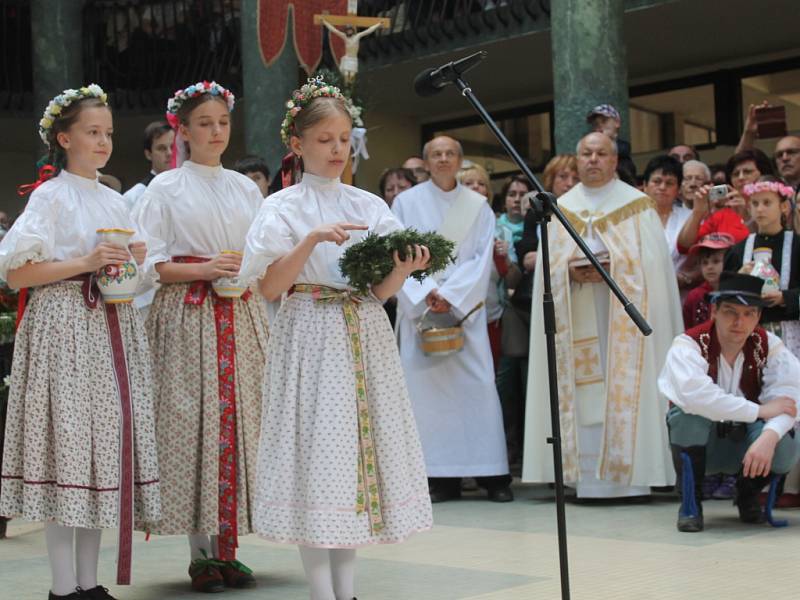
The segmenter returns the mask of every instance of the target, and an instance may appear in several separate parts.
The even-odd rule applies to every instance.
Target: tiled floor
[[[777,516],[790,519],[788,529],[741,525],[730,502],[710,501],[705,503],[707,531],[699,534],[679,534],[674,526],[677,504],[674,496],[658,495],[647,505],[567,505],[572,596],[574,600],[648,600],[739,599],[795,597],[800,587],[800,511],[779,511]],[[554,505],[546,488],[539,486],[516,486],[517,502],[503,505],[491,504],[477,496],[435,506],[435,530],[416,536],[403,545],[367,548],[359,551],[357,584],[359,600],[558,600],[560,593]],[[110,588],[119,600],[168,600],[200,597],[188,589],[188,546],[182,537],[153,538],[149,543],[137,534],[134,552],[134,586]],[[0,541],[0,600],[42,600],[47,597],[49,574],[41,524],[10,523],[9,539]],[[257,572],[259,587],[249,591],[232,591],[213,597],[234,600],[307,600],[308,594],[296,548],[274,545],[252,536],[241,539],[240,558]],[[108,585],[114,578],[115,540],[112,531],[104,535],[100,579]]]

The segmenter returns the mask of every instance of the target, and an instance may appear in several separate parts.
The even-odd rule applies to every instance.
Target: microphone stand
[[[570,596],[562,451],[558,393],[557,361],[555,339],[556,323],[551,284],[547,225],[552,215],[556,217],[624,307],[625,311],[645,336],[652,334],[652,329],[641,314],[606,271],[563,213],[559,210],[555,196],[545,190],[526,163],[503,133],[463,79],[460,72],[449,63],[448,75],[469,102],[538,192],[532,199],[532,206],[540,231],[540,251],[542,255],[542,272],[544,288],[543,301],[543,312],[548,368],[549,395],[551,418],[552,436],[546,440],[552,447],[554,466],[561,591],[562,600],[569,600]]]

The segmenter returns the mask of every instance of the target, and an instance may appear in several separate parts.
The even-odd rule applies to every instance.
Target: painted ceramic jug
[[[764,284],[762,288],[762,293],[780,290],[780,275],[771,263],[772,253],[771,248],[754,248],[753,257],[754,265],[750,275],[764,279]]]
[[[239,298],[246,292],[247,286],[237,277],[220,277],[212,282],[212,287],[217,296],[224,298]],[[220,254],[230,254],[242,257],[243,253],[238,251],[230,250],[223,250]]]
[[[97,275],[97,282],[104,301],[108,303],[132,303],[139,281],[138,268],[132,256],[131,259],[121,264],[115,264],[107,265],[100,270]],[[97,230],[99,244],[104,242],[128,248],[129,243],[134,231],[130,229],[109,228]]]

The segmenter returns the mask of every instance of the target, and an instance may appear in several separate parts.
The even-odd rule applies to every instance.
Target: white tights
[[[205,558],[218,558],[218,536],[214,535],[198,534],[190,534],[188,537],[190,548],[191,560],[203,558],[203,552],[205,552]]]
[[[74,592],[77,586],[87,590],[97,587],[97,573],[100,543],[102,530],[96,529],[91,529],[67,527],[50,522],[45,525],[45,534],[52,577],[51,592],[56,595],[67,595]]]
[[[328,549],[299,546],[299,550],[311,593],[310,600],[351,600],[355,597],[354,584],[356,553],[356,549]]]

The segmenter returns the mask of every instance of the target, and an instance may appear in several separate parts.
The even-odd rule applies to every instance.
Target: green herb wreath
[[[435,232],[422,233],[412,229],[404,229],[380,236],[370,233],[362,241],[347,248],[339,261],[339,266],[342,273],[348,280],[351,286],[359,293],[366,294],[370,286],[381,283],[394,267],[393,252],[397,250],[402,261],[406,259],[407,248],[416,245],[424,245],[429,249],[431,258],[429,269],[415,272],[411,276],[420,281],[427,275],[443,270],[455,258],[451,255],[455,249],[455,244]]]

